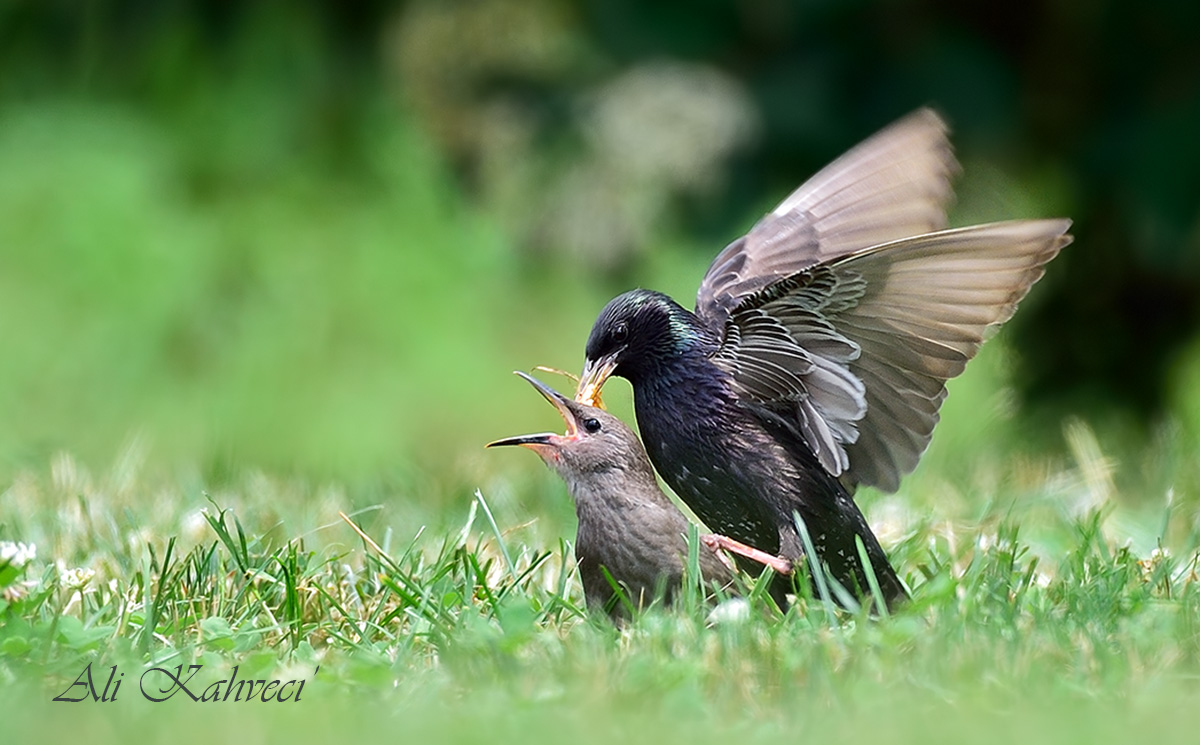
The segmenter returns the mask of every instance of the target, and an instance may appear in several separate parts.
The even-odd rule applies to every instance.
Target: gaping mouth
[[[488,443],[485,447],[492,447],[512,445],[519,445],[536,449],[540,446],[554,445],[564,440],[576,439],[579,433],[576,419],[569,407],[569,401],[566,397],[530,375],[520,371],[514,372],[532,385],[556,408],[566,424],[566,432],[562,435],[551,433],[542,433],[506,438]]]
[[[526,380],[553,405],[562,417],[566,425],[565,437],[575,437],[578,433],[576,418],[571,411],[568,404],[568,399],[560,393],[539,380],[528,374],[517,370],[515,373]]]
[[[588,390],[585,395],[583,390],[584,384],[579,376],[571,372],[538,364],[534,369],[563,376],[574,382],[577,387],[575,400],[586,405],[602,409],[606,409],[601,397],[600,390],[603,380],[596,384],[588,385]]]
[[[599,408],[604,408],[600,396],[600,391],[607,379],[611,376],[617,365],[615,353],[595,360],[587,360],[574,397],[577,402]]]

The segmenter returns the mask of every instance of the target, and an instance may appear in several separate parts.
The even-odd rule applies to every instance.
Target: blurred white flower
[[[908,506],[904,499],[893,496],[879,500],[870,508],[870,522],[877,538],[886,546],[900,541],[913,530],[917,519],[916,515]]]
[[[60,582],[61,586],[67,589],[79,590],[88,584],[95,574],[94,570],[84,567],[76,567],[78,568],[66,569],[60,569]]]
[[[637,66],[607,84],[595,97],[590,117],[585,123],[585,132],[602,161],[638,179],[662,181],[683,189],[702,189],[718,178],[723,161],[754,138],[761,127],[753,98],[740,82],[714,67],[673,61],[657,61]]]
[[[556,175],[550,178],[530,237],[535,244],[556,251],[564,251],[594,268],[615,269],[652,243],[681,196],[711,196],[723,184],[730,159],[755,140],[762,125],[754,99],[742,83],[714,67],[673,61],[659,61],[640,64],[612,79],[581,101],[576,122],[583,136],[584,152],[564,167],[550,167]]]
[[[720,603],[709,613],[708,622],[714,624],[740,624],[748,620],[750,616],[750,604],[743,598],[731,598]]]
[[[36,557],[36,545],[17,542],[0,541],[0,565],[12,566],[16,568],[22,568]]]
[[[199,543],[208,536],[209,524],[205,517],[207,510],[201,509],[189,513],[181,520],[181,534],[188,541],[194,543]]]

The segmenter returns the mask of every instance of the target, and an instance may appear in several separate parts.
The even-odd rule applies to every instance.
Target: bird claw
[[[723,535],[713,533],[700,536],[701,543],[713,551],[725,551],[742,556],[772,568],[778,573],[784,575],[790,575],[793,571],[792,562],[785,558],[767,553]]]

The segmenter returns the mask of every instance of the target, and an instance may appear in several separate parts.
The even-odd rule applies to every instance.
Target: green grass
[[[574,523],[565,488],[530,455],[482,451],[488,439],[555,426],[557,416],[508,372],[543,364],[577,370],[590,321],[609,296],[633,282],[688,298],[714,251],[663,235],[632,281],[606,287],[563,262],[524,254],[505,240],[498,217],[478,213],[461,196],[416,125],[378,99],[365,104],[342,144],[353,157],[311,152],[302,125],[312,114],[280,87],[221,81],[188,86],[159,108],[72,98],[6,103],[0,119],[0,540],[37,545],[29,566],[0,568],[0,730],[13,741],[84,737],[102,742],[298,739],[606,741],[660,737],[692,742],[838,740],[908,743],[935,740],[1078,742],[1193,739],[1199,721],[1195,552],[1200,543],[1200,396],[1190,382],[1197,354],[1187,355],[1170,398],[1177,418],[1146,435],[1115,417],[1035,429],[1010,388],[1012,354],[996,339],[952,386],[931,449],[897,496],[863,492],[859,499],[915,598],[884,619],[842,611],[806,597],[781,618],[762,596],[712,612],[693,597],[676,609],[653,609],[620,630],[585,614],[567,543]],[[134,686],[144,669],[202,663],[205,682],[234,668],[263,677],[311,677],[301,706],[210,709],[180,700],[151,705]],[[127,672],[120,700],[109,704],[50,703],[88,664]],[[630,420],[628,386],[614,380],[605,399]]]
[[[104,741],[121,739],[124,726],[144,727],[160,740],[180,731],[184,740],[261,728],[304,735],[403,731],[411,736],[541,740],[558,734],[592,742],[644,731],[708,743],[735,737],[764,742],[779,737],[869,737],[892,743],[951,737],[981,741],[1112,741],[1149,732],[1178,740],[1197,723],[1196,677],[1200,660],[1200,588],[1194,551],[1137,551],[1120,528],[1135,519],[1112,502],[1054,516],[1002,492],[968,527],[935,512],[885,525],[890,551],[915,597],[887,618],[847,613],[805,596],[782,618],[762,595],[745,610],[729,600],[716,612],[693,596],[673,609],[652,608],[621,629],[586,614],[561,524],[528,521],[513,503],[466,497],[456,511],[459,524],[439,531],[397,526],[379,509],[361,508],[351,519],[363,534],[337,515],[355,500],[338,490],[252,473],[212,494],[194,480],[152,475],[131,452],[98,477],[63,455],[47,473],[25,473],[2,494],[3,538],[35,542],[38,556],[19,572],[8,571],[0,618],[0,686],[11,733],[65,732],[90,721]],[[139,696],[135,681],[146,668],[204,664],[197,678],[211,684],[238,664],[242,675],[311,679],[297,712],[249,714],[244,707],[220,722],[203,717],[189,700],[153,705]],[[59,709],[48,701],[68,687],[86,664],[127,672],[118,701]],[[1048,480],[1087,484],[1103,460],[1078,460]],[[1036,541],[1027,540],[1023,528],[1037,517]],[[897,519],[885,511],[870,515],[877,524]],[[1081,445],[1080,458],[1101,457]],[[321,722],[336,716],[346,729]]]

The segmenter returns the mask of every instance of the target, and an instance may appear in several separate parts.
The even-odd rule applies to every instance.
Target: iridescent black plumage
[[[841,483],[822,468],[787,420],[737,396],[732,377],[711,360],[719,348],[716,337],[694,315],[661,293],[636,289],[613,300],[605,310],[588,345],[590,360],[594,351],[605,347],[606,317],[629,319],[631,342],[615,374],[628,378],[633,386],[635,408],[643,443],[659,474],[712,530],[794,562],[803,555],[802,543],[791,513],[798,512],[810,529],[811,538],[833,576],[853,592],[870,587],[859,566],[855,536],[861,537],[884,595],[890,600],[903,596],[904,589],[863,516]],[[781,601],[788,579],[781,578],[772,593]],[[760,569],[751,562],[742,562],[749,572]]]
[[[1008,319],[1049,260],[1069,241],[1067,220],[1016,221],[943,231],[953,160],[940,118],[923,110],[880,132],[817,174],[714,260],[700,287],[694,314],[660,293],[636,290],[613,299],[599,315],[586,346],[587,359],[577,398],[589,401],[610,374],[628,378],[633,386],[637,418],[647,453],[663,478],[711,529],[796,562],[804,553],[792,513],[802,516],[821,559],[846,588],[863,594],[868,587],[858,560],[856,537],[862,540],[887,599],[903,597],[904,589],[850,494],[858,482],[893,491],[927,446],[946,392],[945,381],[961,372],[990,329]]]

